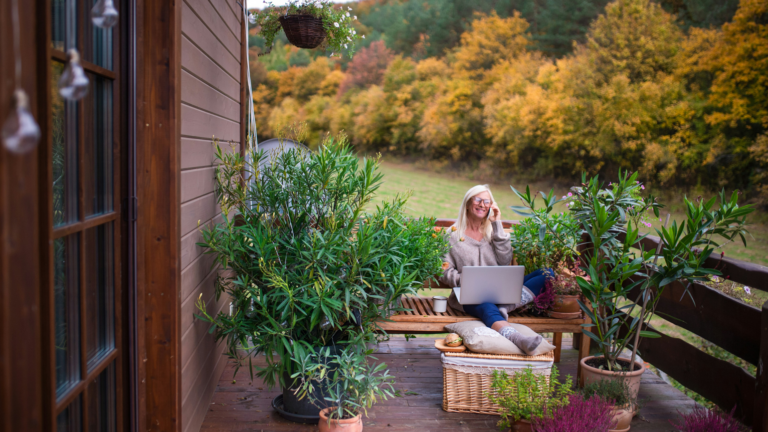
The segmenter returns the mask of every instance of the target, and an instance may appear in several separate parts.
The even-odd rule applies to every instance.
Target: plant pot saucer
[[[283,401],[283,396],[284,395],[280,394],[273,399],[272,404],[273,409],[282,417],[287,420],[297,423],[310,424],[317,424],[320,419],[319,415],[315,416],[311,416],[305,415],[295,414],[285,411]]]
[[[581,312],[573,312],[569,313],[563,312],[554,312],[552,311],[548,312],[549,317],[550,317],[558,319],[577,319],[581,318]]]

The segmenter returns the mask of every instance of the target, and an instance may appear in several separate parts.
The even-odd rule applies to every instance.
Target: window
[[[49,200],[51,215],[49,256],[51,260],[49,300],[50,325],[43,331],[49,345],[51,374],[50,387],[51,427],[60,432],[106,432],[123,430],[117,419],[121,403],[120,381],[122,362],[119,332],[119,305],[120,281],[116,274],[120,261],[119,198],[116,188],[116,156],[120,154],[116,119],[118,108],[116,91],[118,79],[115,66],[117,62],[117,28],[103,29],[93,26],[89,14],[95,0],[50,0],[50,82],[51,136],[47,148],[51,180]],[[66,64],[66,51],[71,48],[78,49],[90,82],[88,96],[77,102],[66,101],[58,94],[58,81]]]

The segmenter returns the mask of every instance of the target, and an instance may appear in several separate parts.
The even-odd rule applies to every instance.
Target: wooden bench
[[[456,311],[448,306],[445,313],[434,313],[432,306],[432,299],[428,297],[402,297],[401,306],[410,310],[390,316],[388,321],[382,321],[378,323],[382,329],[391,334],[424,334],[445,333],[444,326],[448,324],[456,322],[478,320],[478,319],[462,312]],[[555,352],[555,362],[559,362],[562,345],[562,333],[569,333],[582,334],[582,329],[581,325],[590,321],[586,318],[564,320],[546,317],[538,317],[526,312],[512,311],[507,322],[525,325],[529,327],[537,333],[550,332],[554,333],[553,342],[556,347]],[[589,355],[589,337],[582,337],[579,343],[579,359]]]
[[[389,317],[389,321],[382,321],[378,323],[383,330],[391,334],[424,334],[445,333],[444,326],[455,322],[477,320],[477,318],[455,310],[448,306],[445,313],[434,313],[431,297],[402,297],[400,306],[411,310],[398,313]],[[555,347],[555,362],[559,362],[562,346],[562,333],[571,333],[581,336],[582,332],[581,324],[590,323],[589,319],[585,317],[567,320],[535,316],[529,313],[513,311],[509,315],[508,322],[525,325],[538,333],[547,332],[553,332],[553,343]],[[578,338],[574,337],[574,346],[578,341],[579,361],[589,355],[590,338],[585,336]],[[456,221],[452,219],[438,219],[435,226],[449,227]],[[435,289],[451,289],[441,285],[431,285],[427,283],[424,288]],[[503,221],[505,232],[518,221]],[[578,375],[580,376],[581,367],[579,362]]]

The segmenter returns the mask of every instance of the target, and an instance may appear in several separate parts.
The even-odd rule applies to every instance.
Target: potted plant
[[[393,386],[394,377],[390,376],[385,364],[372,364],[368,360],[375,360],[370,349],[365,351],[349,350],[333,356],[328,349],[315,353],[309,353],[302,358],[294,359],[299,365],[299,371],[292,376],[302,381],[297,390],[297,395],[301,398],[307,397],[310,402],[321,408],[319,426],[321,432],[358,432],[363,430],[362,415],[380,398],[385,400],[395,394]],[[324,392],[319,392],[315,388],[323,388]]]
[[[572,261],[577,244],[579,228],[577,223],[573,217],[567,213],[553,214],[553,208],[557,200],[552,191],[549,198],[553,204],[540,209],[515,206],[510,207],[518,213],[528,217],[520,221],[518,225],[513,226],[510,237],[515,259],[518,265],[524,266],[526,274],[545,268],[553,268],[559,263]]]
[[[510,376],[502,371],[494,371],[492,376],[491,391],[486,394],[491,402],[500,406],[501,419],[498,424],[500,428],[509,428],[513,431],[526,432],[531,431],[531,418],[544,416],[545,410],[563,406],[568,404],[570,395],[573,394],[571,377],[567,376],[564,385],[557,380],[558,374],[557,366],[553,366],[550,377],[543,374],[535,373],[531,368],[527,368]]]
[[[377,160],[359,159],[352,151],[345,138],[326,138],[317,152],[296,148],[268,155],[261,151],[245,156],[216,147],[216,156],[220,162],[215,171],[216,191],[224,222],[201,230],[203,240],[199,245],[215,258],[221,269],[215,285],[216,299],[225,294],[232,301],[231,313],[210,314],[202,295],[197,304],[198,318],[211,323],[217,339],[226,343],[228,356],[237,362],[237,368],[246,365],[270,387],[281,384],[284,412],[317,418],[319,409],[308,402],[295,397],[297,364],[294,360],[327,346],[335,355],[347,350],[363,350],[377,339],[377,323],[396,298],[404,294],[415,294],[425,281],[441,272],[441,263],[448,246],[444,237],[431,235],[434,219],[407,219],[403,211],[407,198],[401,196],[377,206],[369,213],[365,212],[382,180]],[[266,366],[253,365],[250,358],[256,353],[264,353]]]
[[[630,424],[635,412],[638,411],[637,399],[633,396],[626,381],[620,380],[599,380],[586,385],[581,391],[584,399],[598,399],[606,401],[610,403],[611,412],[609,432],[627,432],[630,428]]]
[[[547,314],[554,318],[568,319],[579,318],[581,315],[581,310],[578,302],[581,296],[581,289],[577,281],[577,277],[586,277],[585,272],[580,269],[577,264],[573,264],[570,268],[566,262],[560,262],[555,270],[555,276],[548,278],[545,287],[547,291],[551,291],[553,298],[551,310]]]
[[[542,417],[532,417],[532,429],[538,432],[608,432],[613,423],[612,418],[612,405],[608,400],[598,397],[586,398],[579,394],[569,396],[569,403],[563,406],[545,409]]]
[[[281,28],[285,31],[286,36],[290,43],[300,48],[311,49],[320,46],[326,49],[331,49],[333,53],[340,52],[345,49],[350,57],[355,53],[355,43],[362,38],[353,27],[352,23],[357,17],[350,14],[351,8],[345,9],[341,6],[336,6],[328,0],[293,0],[282,6],[276,6],[270,1],[264,9],[255,14],[255,22],[260,28],[260,34],[265,40],[266,49],[261,55],[270,53],[275,39]]]
[[[580,225],[580,234],[590,245],[579,253],[583,269],[588,277],[576,277],[585,301],[579,301],[581,309],[591,320],[582,332],[596,343],[601,355],[581,359],[583,383],[604,379],[628,380],[633,397],[637,397],[644,365],[635,361],[641,337],[656,338],[659,334],[646,328],[666,286],[679,280],[689,285],[721,272],[705,267],[705,262],[718,245],[716,236],[730,243],[737,235],[746,243],[746,215],[754,210],[750,206],[738,206],[738,193],[734,192],[729,200],[722,191],[718,209],[714,209],[715,199],[693,202],[685,199],[686,221],[656,230],[661,240],[657,250],[645,250],[642,241],[647,234],[640,234],[640,225],[650,228],[649,216],[652,212],[658,218],[661,206],[653,196],[642,197],[640,193],[645,187],[637,180],[637,173],[619,172],[619,182],[606,185],[596,176],[590,179],[583,175],[581,186],[572,188],[571,196],[564,198],[571,213]],[[523,209],[534,210],[534,198],[527,189],[525,194],[515,191],[524,204]],[[559,235],[549,221],[534,211],[530,213],[548,232]],[[542,196],[547,206],[552,207],[556,201],[551,191],[548,196]],[[632,349],[631,354],[623,357],[625,349]],[[631,305],[625,305],[625,298],[633,301]]]

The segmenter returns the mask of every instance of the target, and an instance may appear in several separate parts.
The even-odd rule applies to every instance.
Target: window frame
[[[112,153],[111,210],[95,216],[85,216],[84,182],[94,182],[93,178],[85,179],[85,167],[91,165],[85,160],[86,126],[84,114],[86,99],[76,102],[77,118],[77,221],[53,227],[53,174],[52,97],[51,70],[52,62],[66,63],[66,52],[52,48],[52,0],[39,0],[41,32],[37,44],[39,48],[39,87],[46,105],[41,107],[40,125],[43,132],[39,146],[41,179],[40,184],[41,292],[43,395],[43,430],[56,431],[57,416],[74,401],[80,399],[80,431],[89,432],[89,387],[111,365],[113,373],[115,431],[124,431],[126,390],[124,379],[127,358],[123,343],[123,290],[124,278],[120,275],[123,268],[121,184],[122,180],[121,151],[123,122],[121,121],[123,84],[120,75],[124,54],[121,49],[122,29],[128,18],[121,1],[116,2],[121,9],[118,24],[112,28],[112,71],[84,59],[80,62],[91,79],[88,98],[93,96],[95,75],[111,81],[112,105],[111,149]],[[79,239],[78,258],[79,273],[78,290],[78,340],[79,380],[58,396],[56,379],[55,342],[54,265],[53,246],[54,240],[74,235]],[[112,320],[113,348],[101,353],[89,362],[88,356],[86,311],[87,281],[86,273],[92,263],[87,263],[86,231],[103,225],[111,232]],[[86,0],[67,0],[76,3],[76,46],[79,52],[84,52],[85,23],[91,8]]]

